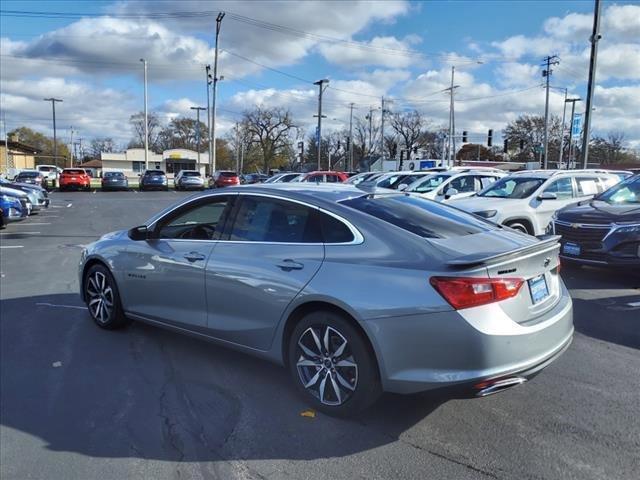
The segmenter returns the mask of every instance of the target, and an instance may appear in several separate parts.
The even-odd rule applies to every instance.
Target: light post
[[[148,132],[148,111],[147,76],[147,61],[141,58],[140,60],[143,64],[144,68],[144,146],[145,152],[144,156],[145,160],[145,170],[148,170]]]
[[[63,100],[52,97],[50,98],[45,98],[44,101],[50,101],[52,104],[53,129],[53,150],[54,160],[57,166],[57,144],[56,123],[56,119],[55,102],[63,102]]]
[[[200,115],[200,111],[205,111],[208,109],[205,107],[201,107],[195,106],[197,107],[190,107],[190,109],[196,111],[196,133],[197,155],[197,166],[196,170],[200,170]]]

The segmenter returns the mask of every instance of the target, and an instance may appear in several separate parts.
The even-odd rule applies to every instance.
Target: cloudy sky
[[[241,112],[258,104],[290,108],[298,124],[313,129],[318,89],[312,82],[325,77],[330,80],[323,102],[328,129],[347,126],[351,101],[358,117],[379,106],[381,95],[392,100],[388,107],[393,111],[420,109],[436,126],[448,123],[449,99],[443,90],[449,86],[452,64],[456,69],[456,127],[470,132],[472,140],[483,141],[489,128],[500,131],[508,121],[523,113],[544,114],[542,62],[546,55],[558,55],[560,63],[552,69],[551,113],[562,114],[565,87],[571,97],[586,97],[593,1],[501,1],[409,2],[399,1],[353,2],[341,1],[227,2],[213,1],[149,2],[133,1],[3,1],[0,23],[0,106],[9,130],[24,124],[51,135],[51,105],[41,99],[52,96],[65,100],[57,106],[59,136],[67,141],[71,125],[80,137],[109,136],[124,144],[131,138],[128,117],[143,107],[142,57],[149,63],[149,106],[165,122],[178,115],[194,115],[189,106],[206,105],[205,64],[213,64],[215,19],[219,11],[225,11],[220,40],[220,75],[218,128],[224,133],[240,116]],[[603,2],[602,30],[594,105],[593,130],[598,134],[623,130],[629,147],[640,148],[640,2]],[[577,111],[584,110],[584,103],[577,103]]]

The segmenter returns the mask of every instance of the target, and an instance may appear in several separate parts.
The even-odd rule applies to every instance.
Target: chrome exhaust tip
[[[483,397],[494,394],[519,385],[524,383],[528,380],[523,377],[515,376],[517,377],[511,377],[487,381],[482,383],[484,385],[476,394],[477,397]]]

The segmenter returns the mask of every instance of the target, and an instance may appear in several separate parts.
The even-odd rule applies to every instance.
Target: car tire
[[[533,232],[530,232],[530,230],[524,222],[518,221],[511,221],[504,224],[507,226],[522,233],[527,233],[525,234],[533,235]]]
[[[122,308],[118,289],[115,280],[108,269],[103,264],[95,264],[89,268],[84,277],[83,285],[84,291],[84,297],[90,316],[99,327],[104,329],[111,330],[122,328],[131,323],[131,320],[126,317]]]
[[[329,311],[315,311],[304,316],[295,327],[289,339],[288,352],[288,365],[293,382],[298,392],[314,409],[333,416],[348,417],[364,410],[375,402],[381,394],[381,389],[376,360],[365,338],[349,321],[339,314]]]

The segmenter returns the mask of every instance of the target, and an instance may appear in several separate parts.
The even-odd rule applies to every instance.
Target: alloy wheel
[[[114,306],[114,293],[108,279],[104,273],[96,270],[87,280],[86,292],[88,296],[88,308],[93,318],[99,323],[104,324],[110,320]]]
[[[296,365],[300,380],[305,389],[325,405],[335,406],[343,404],[352,396],[356,389],[358,381],[358,367],[348,342],[340,332],[331,326],[323,325],[315,325],[306,329],[299,337],[297,344],[298,359]]]

